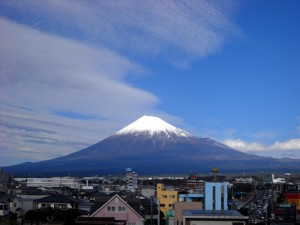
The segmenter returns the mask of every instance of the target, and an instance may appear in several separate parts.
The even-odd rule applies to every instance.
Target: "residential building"
[[[158,184],[157,185],[157,204],[159,204],[159,207],[162,212],[163,212],[164,216],[164,218],[166,218],[167,212],[171,210],[174,210],[174,205],[178,200],[178,191],[174,190],[166,190],[165,185],[160,183]]]
[[[8,195],[0,195],[0,217],[4,217],[9,215],[9,208],[11,201],[11,200]]]
[[[149,199],[155,196],[155,189],[153,188],[145,188],[141,189],[141,195],[144,196]]]
[[[132,191],[130,192],[134,192],[137,188],[138,190],[138,177],[137,173],[133,172],[131,168],[127,168],[126,171],[126,178],[127,190]]]
[[[23,203],[22,198],[16,195],[15,196],[11,196],[10,199],[11,199],[10,206],[9,208],[10,212],[17,214],[18,218],[19,217],[23,215]]]
[[[79,204],[81,201],[77,199],[70,197],[66,195],[62,195],[56,194],[58,195],[53,195],[45,197],[40,199],[34,200],[35,206],[36,204],[36,209],[45,208],[52,207],[50,208],[57,209],[78,209]]]
[[[19,195],[18,197],[22,203],[22,212],[24,215],[27,211],[31,210],[36,209],[36,203],[35,205],[34,200],[37,200],[48,196],[50,195]]]
[[[76,220],[76,224],[112,224],[117,225],[115,224],[125,225],[123,224],[130,225],[144,225],[144,218],[132,207],[121,197],[117,194],[112,197],[106,202],[102,205],[99,205],[96,209],[92,209],[91,215],[87,217],[78,217]]]

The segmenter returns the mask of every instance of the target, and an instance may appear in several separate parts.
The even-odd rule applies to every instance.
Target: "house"
[[[144,219],[138,212],[138,208],[137,211],[133,205],[133,207],[117,194],[103,204],[100,203],[97,208],[92,209],[92,211],[89,217],[79,217],[75,220],[77,224],[112,224],[117,225],[115,224],[122,225],[144,225]],[[95,205],[97,206],[97,202]]]
[[[36,204],[36,209],[45,208],[52,207],[50,208],[57,209],[78,209],[79,204],[81,201],[79,200],[66,195],[56,194],[58,195],[52,195],[39,199],[34,200],[35,206]]]
[[[0,217],[4,217],[9,215],[9,208],[11,201],[11,200],[8,195],[0,195]]]
[[[11,213],[15,213],[17,216],[18,217],[22,216],[23,214],[23,202],[21,197],[14,195],[16,196],[11,196],[11,200],[10,205],[10,211]]]

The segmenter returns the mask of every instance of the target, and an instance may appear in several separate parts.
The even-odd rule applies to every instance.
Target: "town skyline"
[[[225,1],[187,1],[147,2],[139,3],[135,1],[115,2],[48,1],[39,2],[25,1],[0,1],[0,80],[1,138],[0,166],[13,165],[29,161],[34,162],[55,158],[75,152],[100,141],[116,132],[143,115],[158,116],[166,121],[199,137],[209,137],[242,152],[263,156],[300,159],[300,91],[299,86],[300,30],[299,1]]]

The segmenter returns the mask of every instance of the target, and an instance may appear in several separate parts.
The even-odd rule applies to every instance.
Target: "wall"
[[[205,210],[228,210],[227,201],[228,195],[227,191],[227,187],[228,183],[226,182],[221,183],[219,182],[206,182],[205,185]]]
[[[91,216],[94,217],[114,217],[116,221],[117,220],[124,220],[128,222],[134,222],[137,224],[141,223],[142,220],[139,215],[137,215],[133,209],[132,209],[120,199],[117,196],[111,200],[105,205],[104,205],[102,209],[101,209],[93,215]],[[125,207],[125,211],[122,210],[122,207]],[[112,207],[114,207],[114,211],[112,211]]]
[[[166,213],[170,210],[173,210],[174,208],[174,203],[178,201],[178,192],[174,190],[165,190],[165,188],[163,184],[157,184],[157,199],[159,200],[160,208],[164,215],[164,219],[166,217]]]
[[[201,202],[176,202],[174,206],[174,225],[182,225],[182,210],[202,210],[203,208],[203,203]]]

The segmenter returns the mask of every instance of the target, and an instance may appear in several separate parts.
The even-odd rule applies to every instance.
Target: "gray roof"
[[[42,198],[34,200],[34,202],[41,202],[45,203],[43,202],[50,203],[80,203],[81,201],[79,200],[66,195],[52,195],[50,196],[49,196]]]
[[[241,213],[236,210],[183,210],[182,213],[183,216],[190,217],[213,218],[217,218],[215,217],[222,218],[246,218],[244,219],[249,218],[244,216]]]
[[[8,195],[0,195],[0,202],[3,203],[9,201],[11,201],[10,196]]]

